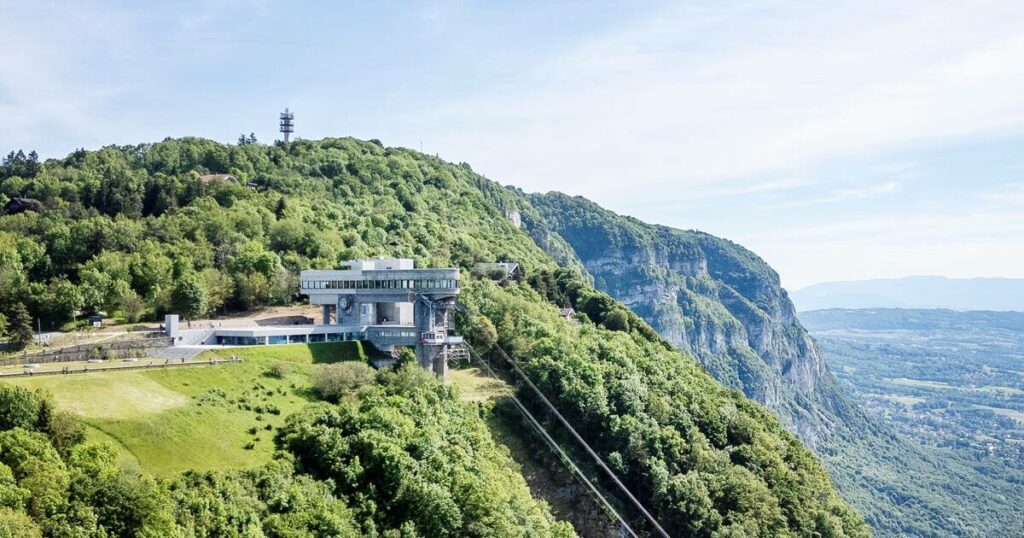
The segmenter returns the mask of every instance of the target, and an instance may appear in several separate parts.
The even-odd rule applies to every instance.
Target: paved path
[[[72,364],[66,363],[60,368],[49,368],[27,369],[19,371],[0,372],[0,378],[30,377],[46,375],[65,375],[115,371],[146,370],[157,370],[163,368],[173,368],[180,367],[228,364],[242,362],[242,359],[226,359],[212,358],[207,360],[195,360],[181,359],[177,361],[169,359],[160,360],[154,359],[141,359],[137,362],[109,361],[111,363],[91,363],[87,364],[77,363]]]

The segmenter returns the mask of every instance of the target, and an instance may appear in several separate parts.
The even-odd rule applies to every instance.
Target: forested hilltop
[[[12,154],[0,169],[0,295],[9,333],[17,339],[23,320],[38,317],[53,328],[68,324],[77,313],[100,310],[125,319],[149,318],[171,310],[194,316],[293,301],[295,272],[308,267],[329,268],[356,257],[397,256],[414,258],[417,264],[465,268],[459,328],[485,356],[496,343],[506,348],[674,536],[867,536],[868,528],[840,497],[815,457],[764,408],[714,381],[690,355],[665,343],[648,324],[612,298],[594,289],[569,256],[572,252],[556,235],[540,241],[550,255],[505,216],[510,204],[526,216],[538,214],[522,196],[474,173],[468,165],[454,165],[413,151],[345,138],[294,142],[287,146],[223,145],[198,138],[80,152],[42,163]],[[433,381],[411,382],[401,372],[353,402],[315,406],[297,415],[277,437],[285,473],[321,494],[342,523],[363,533],[402,536],[566,535],[571,532],[526,492],[521,478],[493,479],[509,469],[507,452],[488,449],[490,436],[479,427],[492,410],[446,401],[448,390]],[[211,485],[208,479],[187,475],[160,486],[199,511],[206,495],[229,500],[239,488],[253,492],[249,520],[255,536],[333,535],[308,525],[286,532],[275,526],[292,502],[243,486]],[[12,483],[28,492],[2,516],[40,526],[46,535],[65,536],[50,519],[72,511],[77,491],[62,483],[53,487],[69,501],[38,509],[27,468],[0,452],[0,460],[12,470]],[[477,261],[519,261],[526,281],[501,286],[469,276]],[[184,510],[159,520],[189,535],[224,535],[227,531],[190,532],[201,519]],[[2,428],[41,440],[47,429],[37,420]],[[585,314],[579,326],[559,317],[558,308],[569,304]],[[453,415],[451,420],[414,424],[408,420],[433,413]],[[107,520],[93,518],[111,534],[140,535],[108,526]],[[502,499],[514,499],[524,510],[498,509]],[[390,443],[393,431],[408,436],[409,442]],[[527,441],[532,434],[521,427],[517,434]],[[407,502],[392,502],[396,494],[407,495]],[[539,409],[528,393],[522,399]]]
[[[888,536],[988,536],[1008,530],[1024,533],[1024,475],[990,461],[959,457],[922,447],[869,416],[850,402],[826,366],[818,348],[800,322],[777,274],[754,253],[725,239],[698,232],[653,225],[613,213],[585,199],[557,193],[526,195],[539,220],[523,219],[534,238],[556,235],[572,247],[572,254],[584,264],[598,288],[619,299],[650,323],[665,339],[696,356],[719,381],[768,406],[794,432],[818,453],[843,493],[862,512],[877,534]],[[882,353],[873,360],[885,360],[893,355]]]

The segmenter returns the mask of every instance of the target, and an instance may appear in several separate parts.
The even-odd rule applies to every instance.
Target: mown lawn
[[[152,370],[45,376],[11,379],[4,382],[51,391],[60,407],[76,413],[88,425],[87,433],[90,440],[111,442],[117,445],[123,461],[155,475],[165,476],[189,469],[210,470],[256,466],[268,461],[273,454],[273,436],[286,417],[310,401],[309,376],[315,364],[360,359],[362,352],[354,343],[300,344],[227,349],[207,352],[198,358],[239,356],[244,362]],[[268,374],[275,362],[282,366],[283,374],[279,379]]]
[[[478,367],[465,367],[463,368],[452,368],[449,372],[449,377],[451,384],[458,388],[460,396],[463,401],[482,402],[509,396],[514,392],[512,387],[505,382],[491,378]]]

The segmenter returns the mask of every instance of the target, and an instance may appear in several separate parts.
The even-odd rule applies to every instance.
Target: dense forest
[[[595,290],[577,262],[559,258],[571,252],[555,235],[542,242],[549,254],[505,216],[510,204],[528,216],[536,214],[525,198],[474,173],[468,165],[455,165],[411,151],[347,138],[296,142],[286,145],[223,145],[196,138],[152,144],[79,152],[43,163],[17,153],[7,157],[0,175],[0,296],[10,335],[17,341],[23,320],[40,318],[47,327],[68,327],[80,314],[99,311],[127,320],[150,318],[171,310],[192,317],[295,301],[295,273],[306,267],[328,268],[357,257],[394,256],[414,258],[418,265],[470,268],[480,261],[512,260],[521,264],[527,281],[501,287],[465,274],[459,327],[485,355],[496,343],[510,352],[675,536],[867,536],[864,521],[841,500],[816,458],[764,408],[714,381],[692,357],[664,342],[648,324],[611,297]],[[291,465],[209,478],[184,475],[168,494],[221,496],[250,491],[244,503],[227,502],[218,512],[249,505],[267,535],[318,534],[308,528],[290,534],[267,531],[283,506],[294,505],[259,487],[268,480],[295,481],[295,490],[330,488],[315,509],[331,513],[341,536],[346,528],[408,536],[499,536],[514,528],[533,535],[563,535],[570,532],[530,500],[520,477],[508,476],[477,416],[449,401],[449,390],[431,381],[411,382],[398,375],[353,403],[337,407],[315,406],[293,418],[278,440]],[[583,313],[584,322],[576,326],[557,316],[557,308],[571,305]],[[196,526],[204,518],[183,513],[163,522]],[[49,535],[55,535],[43,515],[30,513]],[[181,502],[198,510],[210,504]],[[259,473],[285,473],[263,480]]]

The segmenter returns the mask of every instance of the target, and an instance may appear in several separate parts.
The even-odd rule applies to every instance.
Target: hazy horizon
[[[37,149],[43,157],[62,157],[76,148],[158,141],[165,137],[199,136],[227,142],[252,131],[263,143],[276,139],[276,113],[290,106],[299,137],[354,136],[422,150],[455,162],[467,162],[487,177],[531,191],[555,190],[585,196],[606,207],[650,222],[711,233],[742,244],[770,262],[790,290],[826,282],[931,274],[953,277],[1024,277],[1024,61],[1024,5],[1007,1],[959,6],[914,2],[893,8],[854,2],[798,7],[757,3],[624,6],[573,2],[521,5],[464,2],[396,3],[393,9],[319,2],[288,4],[266,0],[164,3],[140,7],[118,1],[24,3],[0,0],[0,111],[8,121],[0,136],[0,151]]]

